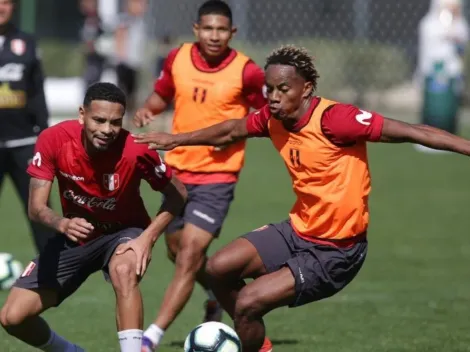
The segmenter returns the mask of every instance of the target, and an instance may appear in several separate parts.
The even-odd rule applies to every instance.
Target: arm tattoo
[[[31,210],[31,215],[33,215],[33,220],[52,228],[57,231],[61,231],[59,227],[60,223],[64,218],[56,213],[55,211],[48,207],[47,203],[42,205],[36,206]],[[30,182],[30,197],[34,191],[47,186],[50,184],[50,181],[32,178]]]
[[[60,232],[59,226],[60,222],[65,218],[59,215],[49,207],[45,206],[36,212],[36,216],[39,222]]]
[[[30,185],[31,189],[36,189],[44,187],[49,183],[49,181],[33,178],[32,178],[30,182]]]

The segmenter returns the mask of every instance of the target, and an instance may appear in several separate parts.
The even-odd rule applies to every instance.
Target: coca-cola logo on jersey
[[[116,206],[116,198],[108,198],[92,197],[81,195],[76,194],[71,190],[66,190],[63,194],[64,199],[73,201],[76,204],[83,207],[94,208],[99,208],[110,211],[114,211]]]

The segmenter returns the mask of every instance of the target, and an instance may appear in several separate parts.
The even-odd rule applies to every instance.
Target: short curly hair
[[[83,102],[83,107],[89,108],[92,101],[97,100],[102,100],[114,103],[118,103],[122,105],[125,111],[126,107],[126,97],[124,93],[120,88],[115,85],[111,83],[105,82],[98,82],[89,86],[85,94]]]
[[[294,67],[297,73],[308,82],[311,82],[313,87],[312,94],[317,88],[317,81],[320,77],[314,63],[314,59],[305,48],[299,47],[292,45],[286,45],[276,49],[266,58],[265,70],[271,65],[285,65]]]

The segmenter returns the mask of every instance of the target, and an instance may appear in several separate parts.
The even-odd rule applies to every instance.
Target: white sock
[[[118,336],[121,350],[121,352],[140,352],[142,345],[142,337],[143,331],[138,329],[131,329],[118,332]]]
[[[48,352],[84,352],[84,350],[74,344],[69,342],[51,330],[51,334],[47,343],[42,346],[38,347],[40,350]]]
[[[208,289],[207,291],[206,289],[207,296],[208,294],[208,299],[211,301],[217,301],[217,299],[214,294],[212,290]]]
[[[144,333],[144,336],[151,340],[154,345],[154,346],[158,346],[164,335],[165,331],[156,325],[155,324],[151,324]]]

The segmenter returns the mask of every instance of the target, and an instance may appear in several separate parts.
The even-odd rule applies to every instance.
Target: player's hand
[[[141,277],[145,274],[146,271],[151,260],[152,252],[152,243],[148,240],[146,236],[139,235],[141,236],[128,242],[120,246],[116,252],[116,255],[120,255],[130,250],[132,250],[136,255],[136,274]]]
[[[154,116],[150,110],[146,108],[141,108],[139,109],[138,109],[133,119],[133,122],[136,127],[143,127],[147,125],[152,121],[154,120],[156,116]]]
[[[67,238],[74,242],[78,242],[87,239],[94,229],[94,226],[86,220],[82,218],[74,218],[65,220],[64,229],[63,233],[65,234]]]
[[[135,134],[133,135],[136,143],[145,143],[149,144],[149,149],[162,150],[171,150],[178,146],[179,144],[177,135],[170,134],[162,132],[146,132],[148,133]]]

